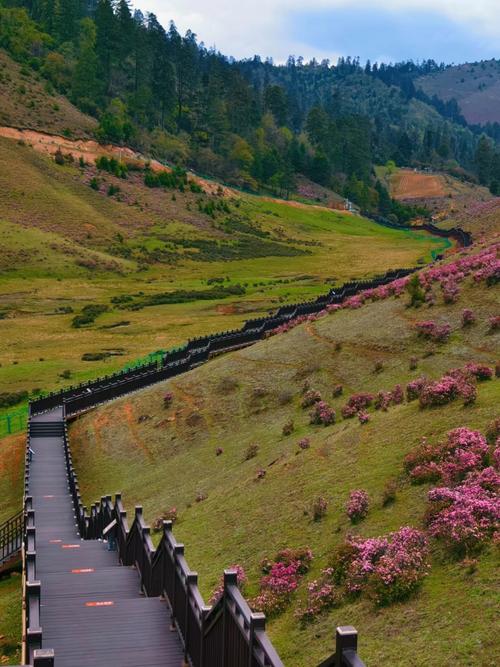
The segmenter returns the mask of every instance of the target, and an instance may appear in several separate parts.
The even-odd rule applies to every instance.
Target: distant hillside
[[[476,155],[479,141],[477,134],[448,116],[427,99],[417,99],[398,81],[386,79],[387,69],[360,66],[359,60],[341,58],[337,64],[290,58],[284,66],[257,58],[239,62],[204,47],[190,30],[182,36],[173,24],[166,30],[152,13],[132,12],[127,2],[104,0],[93,4],[70,0],[59,4],[54,15],[51,4],[16,0],[0,10],[0,42],[25,70],[32,69],[48,89],[56,91],[97,120],[96,137],[103,142],[132,146],[146,154],[250,190],[285,197],[294,192],[302,175],[356,203],[361,209],[395,217],[400,223],[422,214],[408,207],[392,206],[386,193],[373,177],[373,166],[393,160],[400,166],[460,167],[473,174],[477,171]],[[11,123],[17,125],[15,113],[10,113]]]
[[[0,50],[0,124],[16,127],[38,129],[53,133],[76,137],[91,137],[98,123],[95,119],[83,113],[70,103],[66,97],[57,93],[53,87],[38,73],[29,67],[18,64],[2,49]]]
[[[473,125],[485,125],[489,123],[500,123],[500,60],[491,60],[454,66],[437,72],[426,75],[416,80],[415,85],[422,90],[430,97],[435,96],[444,101],[455,99],[458,103],[461,112],[467,122]]]

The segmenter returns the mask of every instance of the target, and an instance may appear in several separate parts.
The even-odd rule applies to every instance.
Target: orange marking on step
[[[53,539],[49,540],[49,543],[53,544],[57,544],[62,543],[62,540],[60,539]]]
[[[87,602],[86,601],[85,606],[90,607],[100,607],[113,606],[115,602],[111,601],[96,601],[94,602]]]
[[[72,568],[71,573],[76,574],[91,573],[95,571],[95,569],[93,568],[83,568],[81,569],[73,569]]]
[[[64,549],[69,549],[80,548],[80,544],[63,544],[62,547]]]
[[[44,495],[43,498],[46,499],[52,499],[56,497],[53,495]]]

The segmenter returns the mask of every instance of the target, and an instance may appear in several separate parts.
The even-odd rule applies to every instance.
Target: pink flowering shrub
[[[476,317],[474,313],[471,309],[467,308],[463,310],[462,315],[462,327],[466,327],[472,325],[476,322]]]
[[[305,606],[300,606],[295,614],[301,622],[305,623],[312,620],[324,611],[339,605],[342,600],[342,591],[331,582],[332,568],[327,568],[321,571],[321,578],[314,580],[307,585],[307,602]]]
[[[419,394],[420,407],[424,408],[445,405],[453,401],[459,397],[463,399],[465,406],[475,402],[477,395],[476,378],[486,379],[489,369],[483,365],[473,364],[469,364],[462,368],[449,370],[441,379],[431,382],[426,382],[422,387]]]
[[[404,392],[402,387],[403,386],[399,384],[394,387],[394,388],[391,393],[392,395],[392,400],[393,404],[398,405],[403,403],[404,401]]]
[[[426,321],[415,322],[415,328],[419,337],[437,342],[446,342],[451,334],[451,326],[448,324],[444,324],[440,325],[431,320]]]
[[[346,404],[342,409],[342,416],[345,418],[349,418],[354,416],[361,411],[365,409],[371,405],[374,399],[374,395],[369,393],[359,393],[351,396]]]
[[[451,278],[446,280],[441,283],[441,290],[442,288],[444,302],[448,304],[456,303],[460,292],[459,287],[455,279]]]
[[[490,329],[492,332],[500,330],[500,316],[492,316],[490,317],[489,318],[489,323]]]
[[[481,381],[490,380],[493,376],[493,371],[488,365],[469,362],[464,368],[465,372],[470,374],[477,378],[477,380]]]
[[[485,438],[480,432],[461,427],[449,431],[446,440],[433,445],[424,439],[420,447],[410,453],[405,457],[404,466],[412,481],[418,483],[441,480],[447,483],[455,483],[463,479],[467,473],[477,470],[485,464],[488,454],[488,446]]]
[[[230,567],[229,569],[236,571],[237,579],[237,585],[240,591],[243,591],[245,586],[247,582],[247,577],[246,573],[244,569],[241,565],[237,564]],[[217,603],[222,596],[224,592],[224,577],[222,576],[217,586],[213,592],[209,600],[209,604],[213,605]]]
[[[419,399],[421,394],[423,390],[427,385],[429,381],[424,377],[420,377],[410,382],[406,387],[406,397],[409,402]]]
[[[479,550],[494,533],[498,528],[500,520],[500,503],[499,499],[500,485],[500,475],[494,468],[490,467],[478,472],[471,472],[461,484],[453,488],[443,487],[432,489],[428,495],[430,507],[426,517],[429,531],[431,535],[441,540],[457,555],[462,556]]]
[[[362,424],[363,425],[368,423],[370,419],[370,417],[369,413],[365,411],[362,411],[358,413],[358,417],[360,424]]]
[[[310,412],[310,423],[320,425],[327,426],[335,423],[336,418],[336,414],[335,410],[328,405],[325,401],[320,401],[314,405],[314,409]]]
[[[306,437],[304,437],[299,441],[298,445],[301,450],[305,450],[310,448],[310,439]]]
[[[352,523],[356,523],[365,518],[368,513],[369,503],[369,498],[367,492],[363,490],[352,490],[350,494],[348,502],[346,506],[346,512]]]
[[[331,575],[333,582],[344,587],[346,594],[352,595],[366,591],[377,605],[384,605],[406,599],[418,589],[429,568],[429,555],[427,539],[424,533],[411,527],[403,527],[385,537],[364,539],[350,536],[344,546],[339,549],[332,562]]]
[[[320,392],[316,390],[310,389],[305,392],[301,403],[301,407],[305,409],[314,405],[314,404],[322,401],[322,397]]]
[[[174,397],[172,392],[168,392],[164,395],[163,400],[163,402],[164,408],[168,408],[172,404],[173,400]]]
[[[266,559],[262,562],[262,570],[264,575],[261,579],[259,595],[251,601],[251,607],[258,611],[262,611],[269,616],[278,614],[287,606],[298,587],[301,578],[309,569],[313,557],[310,549],[306,548],[296,550],[286,549],[278,553],[273,561]]]

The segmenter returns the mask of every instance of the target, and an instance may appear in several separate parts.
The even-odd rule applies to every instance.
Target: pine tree
[[[87,112],[95,112],[99,94],[98,65],[98,61],[95,49],[96,41],[96,28],[94,23],[90,18],[86,18],[81,21],[80,28],[80,35],[78,53],[78,59],[73,74],[72,89],[71,93],[73,101]]]

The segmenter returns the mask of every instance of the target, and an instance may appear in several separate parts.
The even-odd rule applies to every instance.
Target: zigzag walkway
[[[36,517],[36,573],[43,586],[40,609],[40,625],[43,629],[43,645],[54,649],[56,667],[90,667],[108,665],[118,665],[125,667],[181,666],[183,662],[183,650],[177,632],[168,630],[170,620],[166,603],[159,599],[141,596],[138,576],[135,569],[118,565],[117,553],[108,551],[104,542],[96,540],[81,540],[77,530],[73,505],[67,479],[63,436],[64,424],[62,407],[49,412],[32,417],[30,429],[30,446],[33,451],[30,471],[28,492],[31,497]]]

